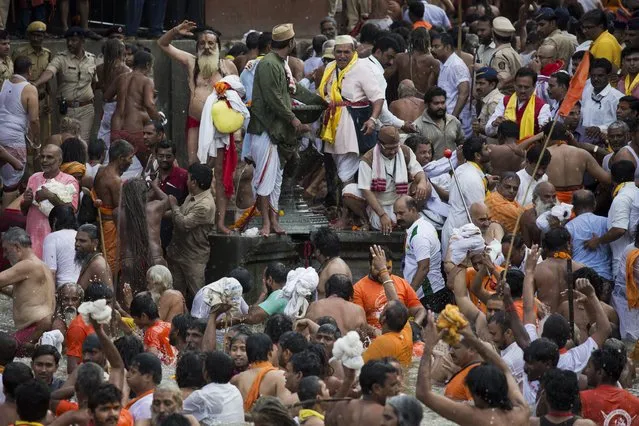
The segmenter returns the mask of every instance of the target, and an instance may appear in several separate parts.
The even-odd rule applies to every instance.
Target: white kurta
[[[472,204],[476,202],[484,202],[486,191],[484,184],[484,173],[476,168],[472,163],[464,163],[455,170],[461,191],[461,195],[454,181],[451,184],[449,198],[449,214],[442,230],[442,251],[445,256],[448,246],[448,242],[454,228],[458,228],[469,223],[466,211],[462,200],[465,200],[466,205],[469,209]]]
[[[357,63],[347,72],[342,81],[342,87],[341,94],[343,99],[351,102],[368,101],[373,102],[385,98],[384,93],[375,78],[371,78],[371,70],[368,59],[358,59]],[[359,150],[356,131],[351,116],[345,106],[342,110],[334,144],[325,143],[325,152],[333,154],[341,154],[354,153],[359,154]],[[335,73],[333,73],[328,82],[325,89],[329,95],[331,86],[336,83]],[[330,95],[326,100],[330,102]]]

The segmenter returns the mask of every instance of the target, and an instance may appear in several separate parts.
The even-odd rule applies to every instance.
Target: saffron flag
[[[590,53],[586,51],[583,58],[575,72],[575,73],[570,82],[568,91],[562,103],[558,112],[559,116],[564,117],[568,115],[575,104],[581,99],[583,90],[589,77],[590,59]]]

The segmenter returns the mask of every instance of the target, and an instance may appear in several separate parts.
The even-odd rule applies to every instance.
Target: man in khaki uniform
[[[493,19],[493,36],[496,47],[488,66],[494,69],[498,72],[498,78],[500,82],[499,87],[503,94],[509,95],[514,92],[514,76],[521,66],[520,54],[511,46],[511,40],[515,32],[515,29],[510,20],[504,17],[498,17]]]
[[[52,57],[51,51],[43,46],[43,41],[47,28],[46,24],[40,21],[33,21],[27,28],[27,37],[29,41],[29,45],[20,48],[14,51],[12,56],[14,60],[20,56],[27,56],[32,62],[31,74],[32,81],[37,80],[46,69],[50,62]],[[38,87],[38,96],[40,108],[40,141],[46,141],[51,134],[51,120],[50,116],[51,110],[51,106],[48,85],[42,85]]]
[[[72,27],[64,34],[67,41],[67,50],[56,55],[34,84],[39,88],[57,75],[58,81],[57,105],[60,110],[61,115],[77,119],[80,123],[81,128],[80,135],[83,140],[89,141],[95,114],[93,84],[97,82],[96,69],[96,56],[84,50],[85,31],[78,27]]]
[[[9,9],[11,1],[9,0],[0,0],[0,30],[4,30],[7,22]]]
[[[564,61],[564,69],[566,68],[578,44],[576,37],[573,35],[561,30],[557,26],[557,16],[554,9],[547,7],[543,7],[539,11],[535,18],[537,23],[537,32],[544,38],[542,45],[550,44],[556,47],[558,58]]]
[[[5,79],[10,79],[14,72],[13,67],[13,62],[10,56],[10,46],[9,35],[6,30],[0,30],[0,88]]]

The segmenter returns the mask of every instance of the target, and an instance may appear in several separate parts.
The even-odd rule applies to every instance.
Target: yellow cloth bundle
[[[444,335],[443,340],[450,345],[455,345],[461,340],[461,336],[458,332],[458,330],[468,325],[468,321],[464,318],[459,309],[456,305],[448,304],[440,314],[437,320],[437,326],[439,330],[446,329],[447,333]]]

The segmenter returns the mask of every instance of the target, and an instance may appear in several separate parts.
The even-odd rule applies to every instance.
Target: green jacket
[[[289,91],[283,59],[272,51],[260,61],[255,73],[252,97],[252,104],[250,110],[251,116],[248,128],[248,133],[258,135],[267,131],[272,143],[277,145],[282,167],[297,151],[298,143],[295,129],[290,122],[296,117],[291,110],[291,95]],[[294,98],[305,104],[317,104],[323,102],[320,97],[297,84]]]

